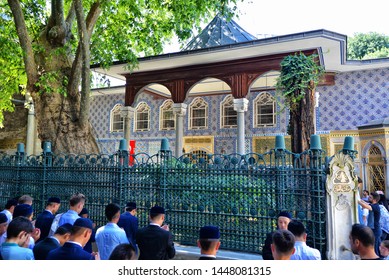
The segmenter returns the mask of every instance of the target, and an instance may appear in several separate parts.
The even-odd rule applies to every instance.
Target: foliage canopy
[[[62,53],[70,58],[77,59],[77,50],[88,45],[90,50],[89,58],[83,55],[82,60],[88,59],[89,65],[98,64],[108,68],[115,61],[128,62],[129,67],[135,67],[138,57],[161,54],[164,45],[176,35],[181,43],[190,37],[195,29],[199,27],[202,22],[219,12],[232,16],[235,12],[237,2],[243,0],[82,0],[28,0],[24,1],[14,0],[0,0],[0,44],[3,50],[0,55],[0,126],[3,119],[2,111],[10,111],[14,108],[11,99],[13,94],[36,87],[41,91],[60,91],[64,96],[69,95],[69,87],[78,88],[81,83],[81,79],[74,78],[78,85],[70,85],[72,80],[62,82],[64,87],[58,89],[50,83],[58,75],[54,72],[47,75],[48,69],[39,68],[39,62],[31,63],[33,56],[45,55],[50,48],[51,54],[45,58],[54,62]],[[60,37],[62,31],[66,33],[61,42],[43,42],[42,38],[46,36],[51,38]],[[20,43],[23,38],[27,43],[31,42],[31,53],[28,52],[30,46]],[[29,75],[29,71],[38,65],[34,71],[36,75]],[[26,31],[23,35],[17,33],[22,29]],[[74,76],[82,74],[79,70]],[[86,38],[86,42],[81,42],[82,38]],[[14,13],[20,8],[21,13]],[[76,70],[74,65],[72,71]]]
[[[281,62],[281,68],[279,77],[277,78],[276,87],[277,92],[281,94],[286,100],[288,107],[292,108],[294,104],[299,102],[305,95],[307,90],[311,90],[315,88],[324,72],[324,68],[317,63],[317,55],[310,55],[308,56],[301,52],[286,56]]]
[[[376,32],[371,32],[367,33],[357,33],[349,39],[347,47],[347,51],[348,59],[365,59],[382,58],[389,57],[389,36],[384,35]]]

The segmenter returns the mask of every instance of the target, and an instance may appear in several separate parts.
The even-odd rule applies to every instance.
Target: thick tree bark
[[[291,136],[292,152],[296,153],[300,153],[310,148],[310,138],[313,133],[314,135],[314,106],[313,91],[308,91],[304,96],[295,107],[290,109],[289,131],[291,132]]]
[[[40,106],[36,106],[36,115],[38,122],[38,132],[42,141],[51,141],[53,150],[56,153],[64,152],[65,153],[74,153],[78,154],[85,153],[94,153],[98,152],[98,147],[93,135],[92,130],[90,125],[85,127],[80,125],[78,116],[80,100],[71,99],[59,94],[41,94],[37,103]]]

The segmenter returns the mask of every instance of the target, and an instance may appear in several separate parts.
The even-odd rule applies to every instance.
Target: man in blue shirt
[[[60,226],[66,223],[73,225],[75,221],[79,218],[79,214],[83,208],[84,207],[86,198],[83,194],[78,193],[73,195],[72,195],[69,200],[69,210],[61,215],[61,218],[59,219],[58,226]]]
[[[7,231],[7,238],[5,242],[1,245],[0,250],[0,254],[3,260],[34,260],[34,255],[32,250],[26,247],[28,246],[30,239],[32,231],[33,233],[34,228],[31,222],[27,217],[20,216],[13,219],[8,226]]]
[[[101,227],[97,229],[95,237],[96,243],[101,260],[108,260],[112,252],[117,245],[124,243],[129,243],[125,231],[118,226],[117,224],[119,220],[120,216],[120,208],[116,203],[111,203],[106,206],[105,210],[105,214],[108,221],[106,225]]]
[[[295,251],[293,255],[292,255],[290,259],[293,260],[321,260],[321,255],[319,250],[314,248],[309,247],[306,243],[307,235],[305,227],[303,223],[299,221],[295,220],[292,220],[288,225],[288,229],[295,237]]]
[[[11,200],[8,200],[3,211],[0,212],[0,213],[4,213],[7,217],[8,221],[8,225],[11,222],[13,214],[14,209],[18,203],[18,201],[14,199],[9,199]]]
[[[370,204],[369,204],[362,200],[358,200],[359,205],[369,210],[368,225],[373,231],[374,232],[375,240],[375,253],[380,256],[379,248],[381,240],[382,231],[380,223],[381,213],[381,211],[378,203],[380,199],[380,195],[378,193],[374,192],[369,195],[369,200]]]

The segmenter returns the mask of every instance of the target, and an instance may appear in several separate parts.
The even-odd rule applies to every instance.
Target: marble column
[[[121,115],[124,119],[124,138],[126,139],[127,143],[127,147],[128,147],[130,139],[131,131],[131,122],[134,116],[135,112],[135,108],[134,108],[130,106],[123,106],[121,109],[120,113]]]
[[[26,95],[25,106],[28,110],[27,128],[26,143],[26,156],[29,156],[34,154],[35,134],[36,134],[35,115],[35,110],[33,101],[30,95],[27,93]]]
[[[183,153],[183,146],[184,126],[184,116],[186,115],[187,109],[187,104],[183,103],[174,103],[173,106],[173,113],[175,114],[176,118],[176,136],[175,151],[175,155],[176,157],[180,157]]]
[[[313,116],[314,130],[314,134],[316,134],[317,130],[317,111],[319,106],[319,102],[320,94],[319,92],[315,92],[314,95],[314,99],[315,97],[314,102],[315,100],[314,105],[314,112]]]
[[[248,109],[248,103],[249,103],[248,99],[244,98],[239,98],[241,99],[234,99],[234,109],[237,113],[237,127],[238,131],[237,140],[237,153],[242,155],[246,154],[245,147],[245,113]]]

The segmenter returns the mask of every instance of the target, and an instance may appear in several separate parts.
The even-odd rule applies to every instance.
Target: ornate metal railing
[[[170,226],[175,242],[185,245],[196,245],[199,227],[209,224],[220,226],[222,248],[232,250],[260,253],[267,233],[275,229],[277,213],[282,210],[288,210],[297,218],[304,222],[308,230],[308,244],[320,250],[324,259],[326,246],[325,193],[325,164],[322,149],[312,149],[300,154],[295,154],[282,148],[276,148],[265,154],[250,153],[245,155],[233,154],[226,155],[216,154],[201,157],[191,154],[185,154],[178,158],[173,157],[168,149],[161,147],[161,151],[154,155],[143,154],[129,155],[128,151],[121,149],[114,155],[95,154],[85,155],[61,154],[55,155],[47,150],[39,156],[25,157],[23,152],[18,152],[14,155],[4,155],[0,157],[0,207],[4,206],[7,199],[24,194],[29,194],[34,197],[34,206],[36,214],[43,210],[45,202],[49,196],[59,196],[62,201],[60,212],[67,210],[69,196],[77,191],[85,194],[87,198],[86,206],[97,226],[105,225],[104,206],[112,201],[124,206],[128,200],[137,202],[140,227],[147,224],[148,209],[157,203],[167,209],[166,221]]]

